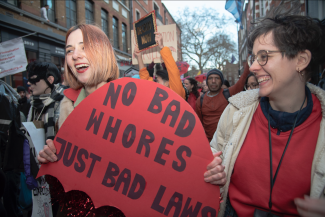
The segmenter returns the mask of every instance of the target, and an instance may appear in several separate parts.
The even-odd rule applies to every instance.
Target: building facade
[[[31,34],[31,35],[23,38],[25,46],[27,60],[30,62],[37,60],[55,63],[62,72],[65,59],[65,35],[70,27],[80,23],[85,23],[94,24],[102,28],[110,40],[114,48],[118,65],[120,69],[120,75],[124,75],[123,71],[130,67],[131,63],[131,36],[132,16],[131,1],[123,0],[68,0],[64,1],[58,0],[39,0],[33,1],[11,0],[0,0],[0,42],[2,42]],[[13,87],[22,86],[26,86],[26,81],[27,75],[25,71],[14,75],[5,77],[5,81]],[[47,13],[50,23],[40,16],[40,9],[45,5],[49,5],[49,9]]]
[[[246,63],[249,52],[247,46],[247,38],[251,29],[251,24],[259,18],[265,17],[270,11],[274,7],[279,5],[281,1],[275,0],[248,0],[244,6],[242,16],[242,23],[243,29],[239,29],[238,34],[238,40],[239,62],[239,74],[243,73],[245,63]],[[309,16],[315,18],[317,18],[323,22],[321,23],[325,23],[325,1],[321,0],[299,0],[301,4],[300,14]],[[311,79],[316,83],[318,79],[316,72],[315,77]],[[325,66],[320,66],[320,73],[325,67]],[[290,7],[290,3],[288,3],[288,7]]]

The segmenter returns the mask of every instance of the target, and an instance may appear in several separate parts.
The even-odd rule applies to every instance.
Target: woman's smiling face
[[[297,59],[295,58],[289,60],[286,56],[283,56],[281,52],[276,52],[267,54],[267,62],[263,67],[255,60],[250,67],[250,71],[255,74],[259,84],[259,95],[262,97],[266,96],[269,97],[275,97],[285,93],[288,90],[294,86],[298,75],[296,68]],[[280,51],[274,44],[273,37],[273,33],[271,32],[265,35],[262,35],[255,40],[253,47],[253,54],[256,55],[259,51],[263,50],[268,51]]]
[[[79,82],[83,84],[86,84],[92,74],[93,73],[92,68],[88,60],[84,49],[83,36],[83,35],[80,29],[77,29],[70,34],[67,40],[66,47],[66,58],[67,64],[70,69]]]

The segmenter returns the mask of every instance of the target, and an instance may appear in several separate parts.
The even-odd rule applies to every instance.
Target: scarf
[[[44,127],[46,139],[51,139],[53,140],[55,136],[55,119],[54,121],[55,113],[55,106],[56,102],[60,102],[63,98],[64,97],[63,93],[64,87],[60,84],[55,84],[53,89],[51,93],[49,94],[44,94],[36,96],[32,95],[30,99],[31,101],[31,106],[33,107],[32,114],[32,122],[35,118],[37,119],[38,117],[34,117],[34,108],[38,114],[37,116],[42,116],[40,115],[45,114],[44,123]]]
[[[293,113],[290,113],[273,110],[269,103],[269,101],[268,97],[262,97],[260,102],[263,113],[266,118],[268,117],[268,113],[270,110],[270,124],[272,128],[274,128],[278,129],[278,131],[277,135],[279,135],[281,131],[282,132],[286,132],[290,130],[291,130],[293,124],[297,114],[299,113],[299,115],[297,119],[296,128],[300,125],[308,118],[312,111],[313,107],[313,102],[311,93],[308,87],[306,86],[305,85],[305,90],[307,98],[307,106],[300,111],[302,112],[297,111]]]

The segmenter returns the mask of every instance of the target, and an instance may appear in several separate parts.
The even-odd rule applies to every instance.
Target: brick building
[[[181,31],[179,27],[174,19],[166,7],[161,1],[162,0],[133,0],[135,1],[131,1],[133,10],[132,9],[133,17],[133,22],[139,19],[147,14],[152,11],[155,11],[156,17],[156,22],[158,26],[163,25],[165,25],[176,24],[177,32],[178,55],[178,61],[182,61],[181,40]],[[133,29],[133,26],[130,28]]]
[[[239,29],[238,34],[238,40],[239,62],[239,73],[241,74],[244,69],[244,64],[247,59],[248,53],[247,42],[247,38],[251,29],[251,23],[257,19],[266,16],[270,11],[274,7],[279,5],[281,1],[275,0],[249,0],[244,6],[242,16],[242,23],[243,29]],[[298,0],[302,4],[300,12],[301,15],[305,15],[322,20],[323,24],[325,21],[325,0]],[[324,70],[324,66],[320,66],[320,71]],[[290,7],[290,3],[288,3],[287,6]],[[317,80],[317,78],[314,79]]]
[[[123,71],[130,67],[131,63],[131,48],[130,29],[132,22],[131,11],[131,1],[121,0],[69,0],[65,1],[55,0],[36,0],[32,1],[12,0],[0,0],[0,42],[27,35],[35,32],[35,34],[23,38],[28,62],[36,60],[51,62],[55,63],[59,69],[63,70],[65,55],[65,37],[66,33],[70,27],[79,23],[91,23],[101,27],[108,36],[114,48],[120,71],[120,75],[123,75]],[[27,77],[26,71],[14,75],[5,77],[6,82],[14,87],[27,84],[23,82],[23,77]],[[47,12],[50,23],[40,17],[40,8],[47,4],[50,8]]]

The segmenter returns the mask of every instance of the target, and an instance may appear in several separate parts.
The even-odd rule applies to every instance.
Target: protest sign
[[[169,25],[157,26],[157,31],[162,34],[164,46],[169,47],[172,53],[172,55],[175,61],[177,61],[178,56],[177,47],[177,39],[176,24],[173,24]],[[162,61],[160,53],[160,48],[158,46],[142,51],[142,56],[144,64],[149,64],[153,61],[156,63],[161,63]],[[136,44],[136,38],[134,32],[134,30],[131,30],[131,36],[132,56],[132,64],[137,66],[138,62],[133,53],[134,53],[134,48]]]
[[[136,43],[139,49],[139,51],[142,51],[147,49],[152,48],[158,45],[156,41],[155,40],[155,34],[154,34],[157,30],[156,20],[155,11],[150,12],[150,13],[138,20],[133,23],[136,35]]]
[[[108,83],[84,99],[67,118],[60,129],[54,141],[57,151],[58,162],[43,164],[40,169],[38,176],[48,174],[58,178],[66,191],[77,190],[83,191],[90,196],[96,208],[107,205],[118,207],[127,216],[202,216],[216,217],[219,207],[219,186],[204,182],[204,173],[208,164],[214,159],[201,122],[190,105],[171,89],[153,82],[139,79],[123,78]]]
[[[24,45],[22,38],[16,38],[11,40],[0,43],[0,78],[10,75],[25,71],[26,67],[28,63],[26,57]]]
[[[49,185],[43,176],[39,179],[38,183],[38,187],[32,189],[32,196],[33,204],[32,213],[32,217],[53,217],[52,210],[52,206]],[[34,158],[37,165],[39,167],[39,163],[37,159],[37,155],[38,155],[40,150],[42,150],[45,144],[45,133],[44,128],[36,128],[33,122],[22,122],[23,126],[21,129],[24,134],[29,141],[30,151],[30,158]],[[31,164],[30,166],[30,170],[33,170]]]

